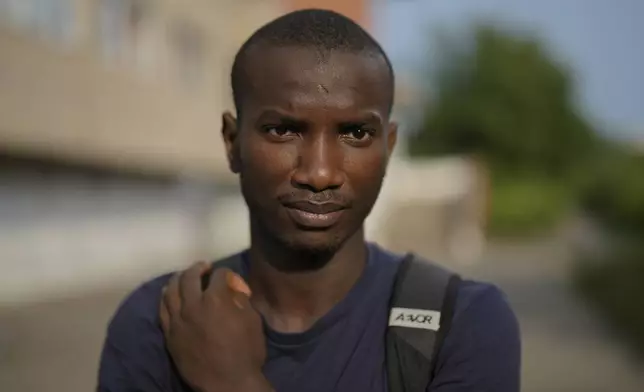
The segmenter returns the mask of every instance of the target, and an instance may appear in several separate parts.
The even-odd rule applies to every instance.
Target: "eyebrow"
[[[307,122],[303,119],[295,116],[278,109],[271,108],[262,111],[258,117],[260,120],[267,117],[275,118],[280,119],[278,120],[282,122],[293,123],[300,123]]]
[[[378,123],[382,123],[384,121],[383,120],[382,116],[378,113],[374,111],[366,111],[362,113],[361,112],[359,120],[369,123],[374,122]]]
[[[282,122],[291,123],[305,123],[309,122],[305,118],[301,118],[277,108],[269,108],[262,111],[258,117],[260,120],[267,117],[275,118]],[[355,117],[343,119],[342,123],[356,123],[360,122],[371,123],[375,122],[378,123],[382,123],[383,119],[379,112],[369,110],[367,111],[361,112]]]

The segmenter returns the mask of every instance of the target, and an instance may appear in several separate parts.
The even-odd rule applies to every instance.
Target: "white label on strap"
[[[437,311],[418,309],[400,308],[396,307],[391,309],[389,321],[389,326],[424,329],[438,331],[440,326],[440,319],[441,313]]]

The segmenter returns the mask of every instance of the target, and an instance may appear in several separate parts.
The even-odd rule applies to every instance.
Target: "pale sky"
[[[473,18],[488,17],[500,20],[514,28],[525,29],[536,33],[545,40],[556,55],[575,69],[582,109],[594,119],[597,125],[617,136],[622,135],[644,139],[644,25],[644,0],[375,0],[374,32],[392,58],[397,72],[401,73],[418,68],[422,61],[432,58],[431,43],[432,29],[442,27],[451,29],[465,27]]]

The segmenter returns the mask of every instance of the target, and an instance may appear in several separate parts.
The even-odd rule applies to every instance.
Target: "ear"
[[[231,112],[227,111],[222,114],[222,136],[226,152],[230,170],[234,173],[239,173],[240,169],[240,161],[238,141],[238,133],[239,133],[237,121]]]
[[[398,128],[398,123],[394,122],[390,122],[388,125],[387,130],[387,158],[391,157],[392,154],[396,145],[397,140]]]

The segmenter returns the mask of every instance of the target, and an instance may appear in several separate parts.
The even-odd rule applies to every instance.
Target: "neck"
[[[253,293],[252,301],[255,308],[262,314],[273,329],[282,332],[294,333],[306,330],[344,298],[360,277],[366,264],[367,252],[363,232],[361,228],[339,248],[336,252],[322,256],[318,254],[307,254],[290,249],[286,246],[269,241],[264,237],[251,232],[250,266],[249,284]],[[307,265],[309,261],[315,269],[284,268],[284,266]],[[305,257],[322,259],[302,262]]]

